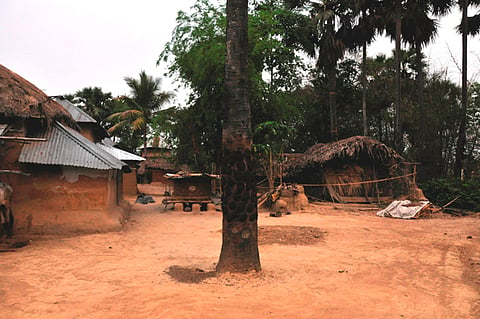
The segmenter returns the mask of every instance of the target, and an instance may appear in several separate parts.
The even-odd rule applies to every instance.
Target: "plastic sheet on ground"
[[[152,196],[148,195],[147,195],[142,194],[138,195],[136,200],[135,203],[145,204],[154,203],[155,203],[155,201]]]
[[[431,202],[428,201],[412,202],[409,200],[398,200],[394,201],[390,204],[384,209],[378,212],[377,211],[377,216],[384,217],[389,217],[405,219],[409,219],[416,218],[419,213]]]

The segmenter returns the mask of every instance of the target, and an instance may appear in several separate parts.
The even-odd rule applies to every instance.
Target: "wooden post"
[[[412,178],[413,180],[413,184],[416,185],[416,179],[417,171],[416,164],[413,164],[413,174]]]

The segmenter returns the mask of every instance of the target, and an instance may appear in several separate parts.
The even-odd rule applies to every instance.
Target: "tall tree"
[[[346,46],[339,36],[338,31],[340,27],[338,24],[343,22],[342,10],[344,9],[340,2],[332,0],[328,0],[321,3],[314,3],[313,5],[316,12],[316,16],[318,35],[318,51],[317,66],[327,74],[329,91],[328,94],[328,101],[330,113],[330,122],[331,140],[338,140],[337,106],[336,105],[336,70],[338,61],[344,56]]]
[[[224,101],[225,39],[226,21],[224,5],[216,5],[210,0],[197,0],[189,12],[178,12],[176,26],[157,63],[168,63],[169,73],[192,90],[186,107],[178,112],[178,126],[174,135],[177,146],[176,158],[184,163],[193,164],[200,168],[210,168],[212,162],[221,165],[221,118]],[[299,44],[307,46],[311,43],[303,31],[304,27],[310,23],[310,19],[302,14],[286,7],[279,0],[260,0],[251,6],[249,13],[249,84],[252,118],[252,127],[266,121],[284,121],[293,115],[297,105],[297,99],[293,96],[296,88],[302,83],[305,62],[301,58]]]
[[[105,120],[107,116],[111,114],[114,106],[114,102],[111,93],[104,93],[100,87],[86,87],[82,89],[77,91],[73,94],[64,96],[71,102],[75,104],[81,108],[87,113],[100,123],[105,124]]]
[[[367,51],[367,46],[373,42],[378,32],[383,29],[382,24],[382,20],[379,13],[379,8],[381,8],[381,0],[359,0],[361,1],[354,2],[352,8],[352,27],[346,26],[344,33],[343,40],[347,45],[350,50],[362,49],[361,77],[362,89],[362,119],[363,135],[368,136],[367,107],[366,101],[367,95],[367,79],[366,75]]]
[[[145,152],[147,145],[148,129],[154,115],[159,112],[161,107],[173,97],[172,93],[161,91],[161,82],[160,78],[154,78],[146,74],[145,71],[141,71],[138,79],[130,77],[125,77],[124,79],[131,90],[131,96],[126,96],[122,99],[130,108],[124,111],[118,112],[111,115],[106,119],[117,123],[109,129],[109,133],[114,133],[127,126],[134,132],[141,132],[143,137],[143,146]]]
[[[394,0],[393,2],[385,0],[385,4],[383,10],[382,10],[384,18],[385,29],[395,41],[395,48],[394,52],[395,60],[395,103],[394,101],[395,108],[394,112],[395,112],[394,144],[397,151],[402,152],[403,150],[403,139],[401,111],[402,107],[401,103],[402,99],[401,86],[401,72],[402,50],[401,46],[402,24],[402,17],[404,14],[404,4],[405,0]],[[393,25],[393,32],[389,30],[388,25]]]
[[[251,118],[248,81],[248,0],[227,0],[226,10],[227,16],[227,24],[226,41],[227,47],[225,73],[225,100],[222,139],[223,154],[222,177],[222,209],[223,213],[222,244],[221,252],[217,268],[217,272],[246,272],[251,270],[260,271],[261,267],[258,248],[258,218],[253,156]]]
[[[402,50],[402,42],[411,44],[416,50],[417,64],[416,63],[417,78],[418,102],[421,107],[423,100],[423,90],[424,80],[422,54],[422,48],[432,40],[436,34],[437,27],[437,23],[433,16],[438,16],[447,13],[451,6],[452,0],[395,0],[394,2],[384,1],[383,14],[386,33],[392,37],[395,41],[396,84],[395,89],[395,146],[399,151],[403,151],[403,117],[401,72]]]
[[[448,13],[451,7],[452,3],[448,1],[422,0],[407,0],[404,5],[405,9],[405,14],[402,20],[402,38],[403,42],[409,44],[415,54],[415,63],[413,64],[415,72],[416,92],[415,106],[419,109],[415,113],[418,117],[413,120],[417,123],[421,123],[426,113],[425,106],[425,72],[426,66],[424,59],[423,48],[428,44],[433,41],[437,33],[438,27],[438,23],[436,17],[442,16]],[[427,134],[431,135],[428,129],[425,125],[417,125],[418,133],[415,135],[416,139],[412,140],[412,135],[409,135],[409,142],[415,144],[414,148],[418,150],[416,160],[422,163],[431,162],[431,153],[428,151],[433,142],[427,139]]]
[[[468,34],[477,34],[480,28],[478,21],[480,19],[478,14],[473,17],[468,17],[468,8],[472,5],[479,5],[480,1],[476,0],[457,0],[462,13],[462,18],[460,26],[458,28],[462,35],[462,101],[461,108],[462,118],[458,132],[457,148],[455,154],[455,167],[454,172],[455,176],[460,177],[463,169],[464,163],[466,139],[467,116],[467,112],[468,100],[467,102],[468,86],[467,71],[468,65],[467,58]],[[473,23],[473,27],[469,27],[469,22]]]
[[[315,29],[313,41],[315,51],[317,68],[326,74],[328,81],[329,92],[328,93],[328,101],[330,116],[330,140],[337,140],[339,135],[338,128],[336,98],[336,78],[337,64],[343,57],[347,48],[344,39],[346,33],[343,31],[351,25],[351,19],[353,19],[352,2],[334,0],[316,1],[294,0],[285,0],[293,8],[302,8],[308,11],[313,18]]]
[[[402,134],[401,115],[401,52],[401,37],[402,27],[401,23],[402,15],[402,0],[395,0],[395,64],[396,68],[395,87],[395,121],[394,140],[394,144],[397,151],[402,152],[403,150]]]

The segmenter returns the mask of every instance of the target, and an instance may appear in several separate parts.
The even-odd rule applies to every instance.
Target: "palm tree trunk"
[[[361,77],[362,85],[362,116],[363,130],[363,134],[364,136],[368,136],[367,115],[366,95],[367,91],[366,65],[367,51],[367,46],[366,42],[363,43],[362,52],[362,79]]]
[[[416,69],[417,75],[416,81],[417,83],[417,95],[418,103],[420,114],[424,114],[424,92],[423,94],[424,88],[424,78],[425,78],[423,70],[422,53],[422,49],[420,44],[415,42]],[[422,133],[421,134],[421,138],[424,138],[424,129],[421,129]]]
[[[466,128],[467,106],[467,45],[468,25],[467,21],[468,13],[468,0],[463,0],[462,7],[463,5],[462,12],[462,69],[462,96],[460,118],[460,123],[458,132],[458,136],[456,148],[454,171],[454,175],[457,177],[461,177],[464,164],[463,164],[466,141]]]
[[[217,272],[247,272],[251,270],[261,270],[258,248],[257,202],[252,145],[251,115],[248,86],[248,62],[247,57],[248,49],[247,26],[248,18],[247,14],[248,0],[227,0],[226,8],[227,18],[227,50],[225,76],[225,103],[222,142],[223,152],[222,179],[222,209],[223,213],[222,246],[219,260],[217,267]]]
[[[419,132],[418,137],[418,143],[420,147],[419,158],[422,163],[428,163],[430,160],[430,155],[427,151],[427,143],[432,143],[432,141],[428,141],[426,137],[426,126],[419,123],[424,123],[425,110],[424,109],[424,75],[422,61],[422,51],[420,43],[416,41],[414,44],[415,48],[416,68],[417,75],[416,79],[418,110],[416,118],[418,125]]]
[[[338,129],[337,120],[336,97],[336,68],[334,65],[329,67],[328,74],[328,88],[329,92],[328,97],[328,101],[330,113],[330,119],[331,141],[338,141]]]
[[[403,146],[402,147],[401,116],[400,112],[401,106],[401,10],[402,12],[401,0],[396,0],[395,5],[395,14],[396,18],[395,23],[395,54],[396,76],[396,80],[395,84],[396,88],[395,111],[394,145],[397,151],[401,153]]]

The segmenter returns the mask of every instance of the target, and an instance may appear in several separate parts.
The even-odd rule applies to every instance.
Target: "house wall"
[[[11,184],[13,188],[12,208],[15,219],[14,230],[15,234],[66,234],[104,231],[120,229],[126,211],[119,205],[121,201],[117,194],[117,180],[114,173],[108,171],[43,165],[29,165],[21,171],[30,171],[30,176],[17,175],[8,177],[7,183]]]
[[[123,193],[126,195],[137,195],[138,193],[136,170],[137,169],[132,169],[132,172],[123,174]]]

